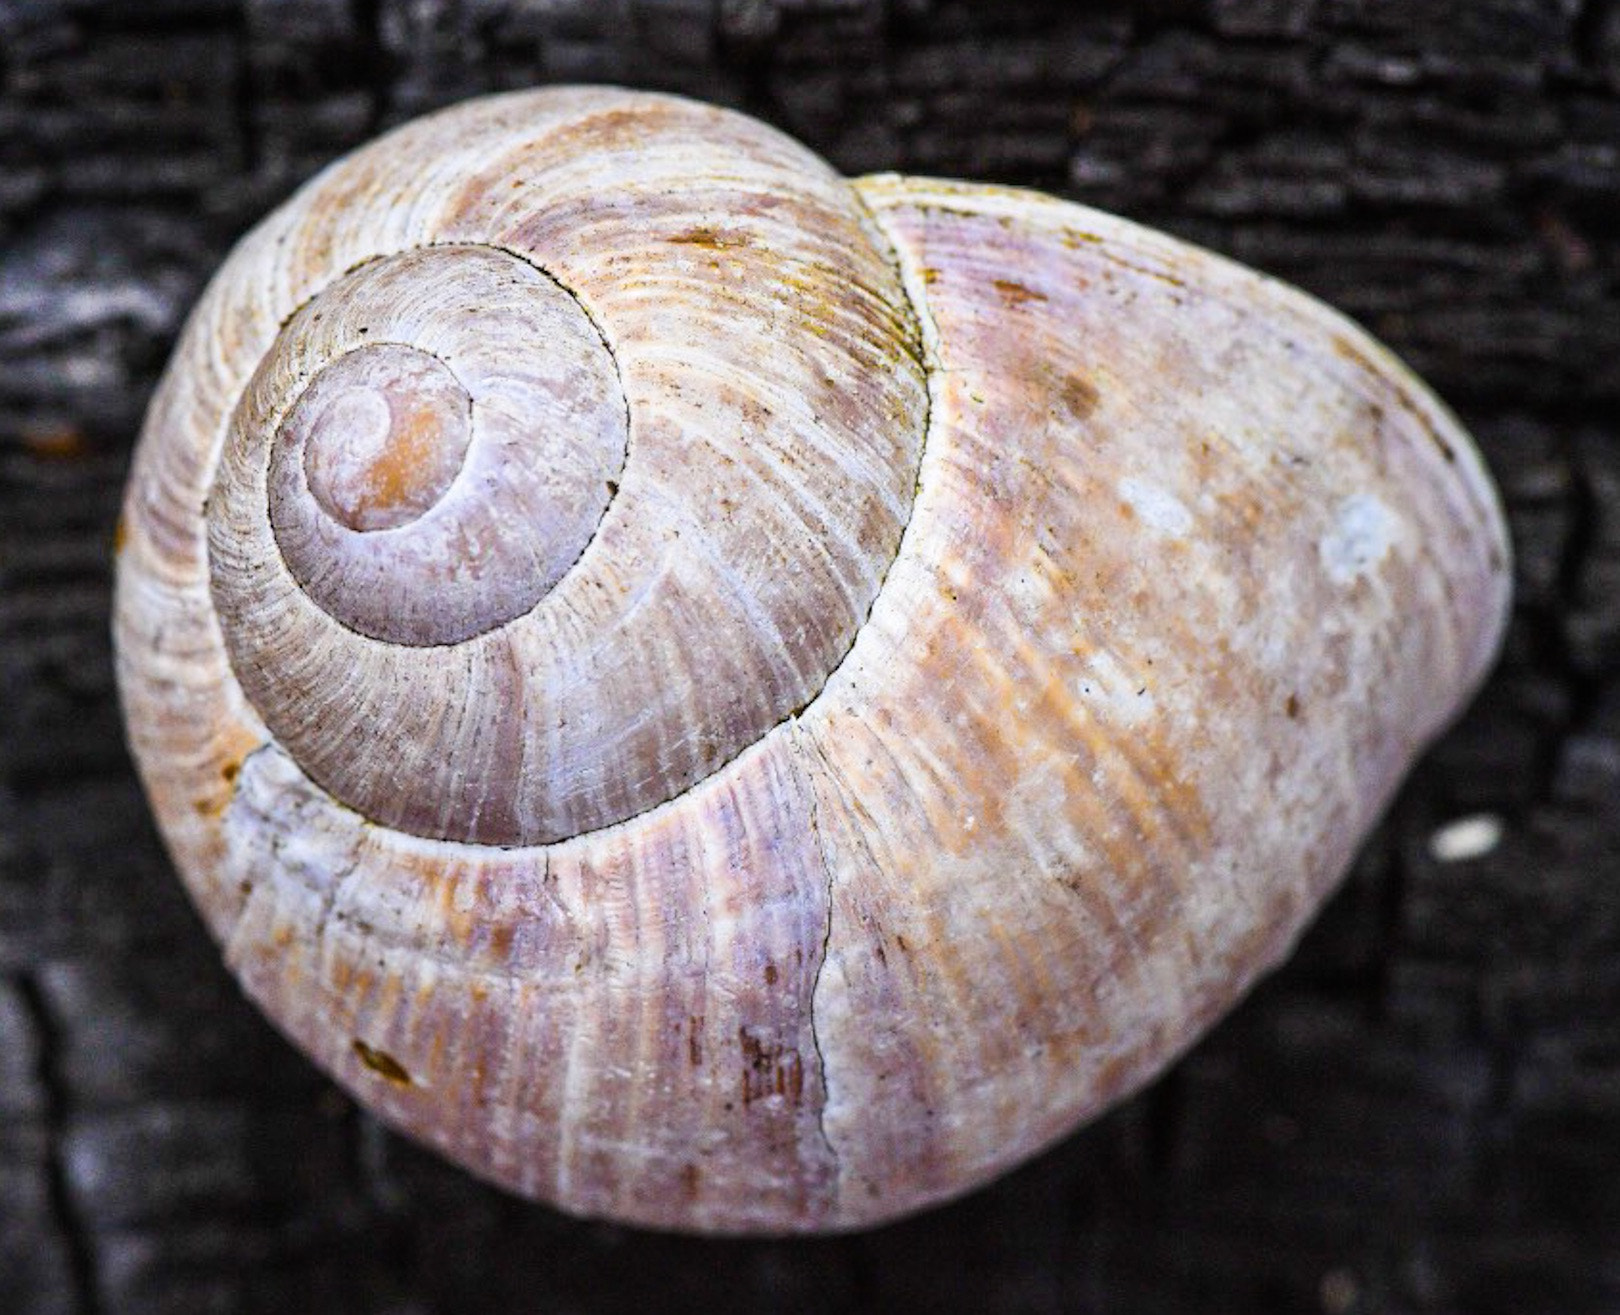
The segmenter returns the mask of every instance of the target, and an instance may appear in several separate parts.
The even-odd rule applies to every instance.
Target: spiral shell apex
[[[243,240],[205,293],[153,401],[126,496],[117,595],[118,668],[132,747],[174,861],[245,989],[290,1037],[379,1115],[494,1182],[578,1213],[679,1229],[774,1233],[865,1226],[958,1194],[1028,1156],[1153,1076],[1289,949],[1420,751],[1482,679],[1505,624],[1508,547],[1498,502],[1469,439],[1429,393],[1365,333],[1302,294],[1162,234],[1038,194],[888,175],[847,181],[783,135],[730,111],[612,89],[556,89],[480,100],[408,124],[329,168]]]

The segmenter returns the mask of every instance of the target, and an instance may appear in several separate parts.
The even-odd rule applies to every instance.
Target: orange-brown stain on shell
[[[509,919],[499,919],[489,922],[480,924],[488,929],[485,941],[488,953],[497,963],[507,964],[513,961],[517,929],[516,923]]]
[[[359,474],[359,494],[351,513],[362,524],[380,521],[384,524],[396,524],[411,513],[425,511],[443,493],[446,482],[438,450],[441,425],[433,408],[413,405],[396,397],[389,398],[391,424],[387,441]]]
[[[330,988],[335,995],[347,1001],[358,1002],[370,998],[376,985],[376,974],[367,966],[352,958],[345,956],[335,956],[329,971]]]
[[[670,236],[666,239],[670,244],[695,246],[716,251],[741,248],[750,245],[750,239],[747,234],[739,231],[723,231],[707,225],[700,225]]]
[[[444,211],[443,225],[448,232],[464,226],[483,232],[494,182],[517,184],[529,178],[543,178],[557,163],[596,155],[608,162],[613,156],[653,150],[670,125],[693,119],[693,107],[670,102],[656,102],[629,108],[587,111],[574,120],[553,125],[543,139],[527,139],[489,162],[488,167],[468,176]],[[725,124],[705,124],[703,115],[693,127],[700,133],[707,127],[718,127],[723,136]],[[515,233],[506,232],[498,240],[510,241]]]
[[[614,150],[625,151],[641,147],[647,137],[682,118],[719,117],[694,115],[692,107],[673,103],[649,103],[640,106],[589,112],[574,121],[555,127],[546,142],[546,155],[558,159],[583,158],[596,153],[611,154]]]
[[[535,916],[525,900],[510,904],[500,898],[494,880],[471,864],[447,863],[432,854],[400,852],[391,856],[403,885],[407,880],[420,890],[422,902],[433,909],[433,920],[447,930],[450,940],[466,954],[468,965],[482,972],[502,973],[521,968],[535,951],[535,944],[518,936],[526,920]]]
[[[744,1064],[741,1076],[742,1101],[745,1107],[774,1095],[784,1098],[796,1106],[802,1102],[805,1075],[802,1059],[797,1049],[785,1044],[766,1033],[744,1025],[738,1029]]]
[[[1129,272],[1154,280],[1178,291],[1186,287],[1186,280],[1174,272],[1176,266],[1172,261],[1163,267],[1125,258],[1121,251],[1115,248],[1105,248],[1102,254],[1109,263]]]
[[[399,1061],[385,1051],[370,1046],[360,1038],[353,1038],[352,1045],[354,1051],[366,1068],[390,1082],[400,1086],[412,1086],[412,1080],[409,1073]]]
[[[242,726],[234,724],[226,727],[215,747],[213,757],[218,766],[212,778],[207,780],[202,792],[193,799],[193,807],[200,816],[216,817],[225,811],[235,793],[243,764],[249,755],[263,744],[258,735]]]
[[[1076,420],[1083,421],[1089,418],[1100,402],[1100,394],[1095,385],[1080,376],[1071,374],[1065,377],[1058,389],[1058,398],[1064,409]]]
[[[1049,300],[1045,295],[1014,280],[998,278],[993,281],[994,288],[1008,307],[1015,308],[1031,302],[1043,303]]]

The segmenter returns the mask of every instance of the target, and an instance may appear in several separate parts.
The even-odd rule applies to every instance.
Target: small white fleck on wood
[[[1495,814],[1481,813],[1458,818],[1437,828],[1429,837],[1429,852],[1436,861],[1444,863],[1462,862],[1480,858],[1492,852],[1500,843],[1505,833],[1505,826],[1501,818]]]

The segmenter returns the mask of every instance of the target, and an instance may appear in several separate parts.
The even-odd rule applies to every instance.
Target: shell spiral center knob
[[[1018,1162],[1152,1077],[1281,956],[1341,875],[1410,764],[1483,678],[1507,612],[1507,545],[1498,501],[1469,439],[1425,388],[1357,327],[1299,293],[1166,236],[1037,194],[888,175],[847,181],[790,139],[739,115],[664,96],[577,87],[486,98],[411,123],[328,168],[242,241],[202,298],[153,401],[126,495],[115,630],[130,742],[174,861],[244,987],[289,1036],[379,1115],[493,1181],[576,1212],[687,1230],[776,1232],[861,1227],[953,1196]]]
[[[470,437],[470,399],[453,373],[434,356],[402,345],[361,349],[324,368],[293,407],[282,427],[281,441],[303,452],[303,477],[309,492],[328,520],[358,533],[398,527],[420,517],[442,498],[464,462]]]

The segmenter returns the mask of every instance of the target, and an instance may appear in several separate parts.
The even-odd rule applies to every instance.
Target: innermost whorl
[[[361,533],[397,528],[418,519],[444,496],[465,460],[471,437],[471,400],[452,371],[434,356],[404,345],[386,344],[349,353],[321,371],[295,405],[281,428],[288,445],[303,451],[303,472],[308,489],[321,511],[339,526]]]

